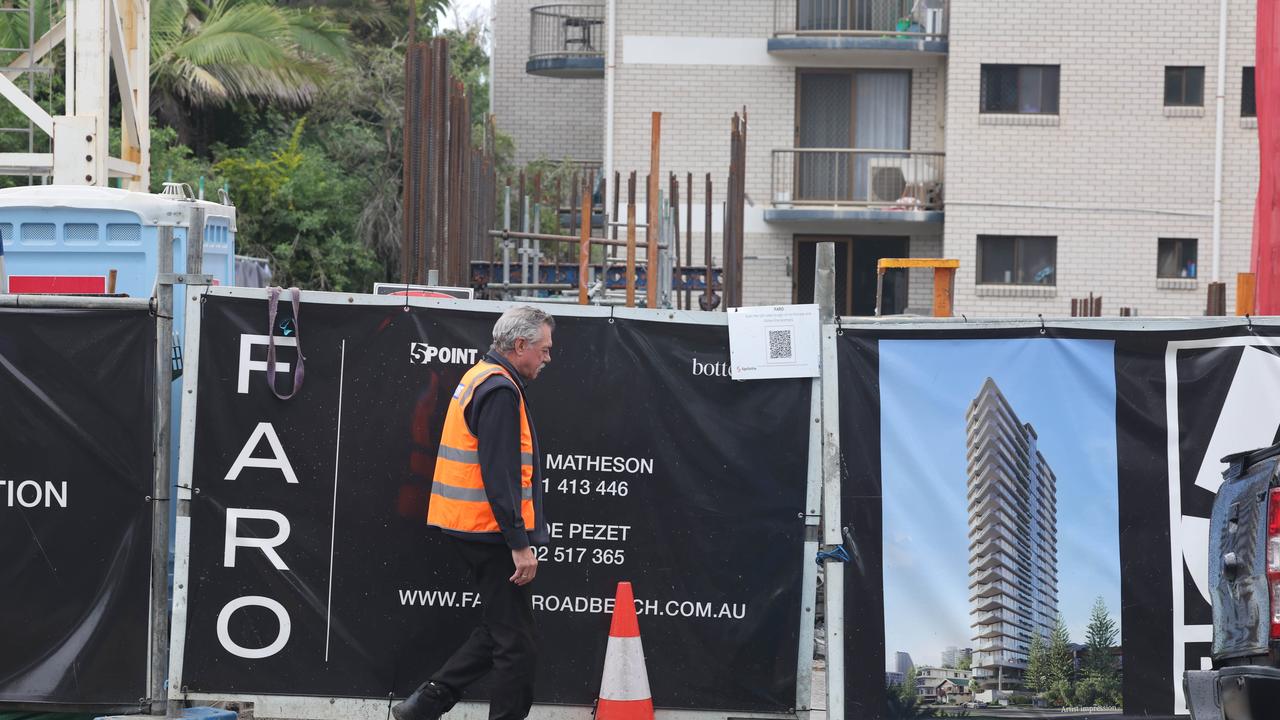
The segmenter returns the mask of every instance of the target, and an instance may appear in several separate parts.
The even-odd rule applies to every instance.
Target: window
[[[1057,65],[982,65],[982,113],[1004,113],[1050,115],[1057,115],[1057,96],[1059,72]]]
[[[1203,107],[1204,81],[1204,67],[1166,66],[1165,71],[1165,107],[1190,106]]]
[[[1176,279],[1180,278],[1193,279],[1197,277],[1197,239],[1160,238],[1158,242],[1158,257],[1157,278],[1163,278]]]
[[[1256,99],[1255,70],[1253,66],[1243,67],[1242,80],[1241,116],[1257,118]]]
[[[988,236],[978,236],[978,283],[985,284],[1056,285],[1056,237]]]
[[[1005,65],[983,64],[981,68],[981,102],[980,111],[984,113],[1059,114],[1059,65]]]

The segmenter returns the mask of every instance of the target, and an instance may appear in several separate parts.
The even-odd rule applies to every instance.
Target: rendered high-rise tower
[[[1037,448],[1038,436],[1032,425],[1022,422],[992,379],[988,378],[966,412],[969,533],[969,594],[974,646],[973,659],[974,681],[985,689],[1009,690],[1021,687],[1034,634],[1047,639],[1055,626],[1058,609],[1056,534],[1056,477]]]

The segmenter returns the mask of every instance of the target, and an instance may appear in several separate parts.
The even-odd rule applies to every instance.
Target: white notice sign
[[[728,312],[728,323],[730,346],[730,376],[736,380],[818,377],[820,364],[819,317],[817,304],[731,308]]]

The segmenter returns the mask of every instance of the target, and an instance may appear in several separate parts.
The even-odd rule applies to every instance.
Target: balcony
[[[1018,603],[1010,595],[999,594],[986,597],[974,598],[971,603],[971,612],[986,612],[997,610],[1004,609]]]
[[[867,221],[878,224],[914,223],[941,224],[943,220],[943,186],[945,153],[932,151],[822,148],[774,149],[772,153],[771,205],[764,213],[767,222]]]
[[[1015,561],[1021,557],[1022,553],[1010,543],[998,539],[994,539],[978,544],[970,549],[971,559],[986,557],[994,558],[1002,561],[1006,558],[1010,561]]]
[[[978,584],[988,584],[1000,582],[1002,581],[1017,587],[1020,581],[1014,574],[1005,570],[998,568],[992,568],[970,573],[970,577],[975,579],[973,581]]]
[[[976,603],[972,609],[979,610],[985,610],[994,607],[1002,607],[1009,602],[1013,602],[1022,592],[1011,583],[998,581],[989,583],[977,582],[970,584],[970,601]]]
[[[780,0],[774,0],[774,32],[768,43],[768,51],[776,57],[802,65],[816,66],[838,64],[844,61],[884,66],[911,67],[932,64],[948,53],[949,0]]]
[[[974,619],[973,627],[1005,622],[1025,630],[1031,625],[1029,619],[1022,615],[1006,609],[1002,609],[978,614]]]
[[[533,7],[530,11],[530,52],[525,72],[535,75],[562,78],[600,78],[604,77],[605,51],[605,6],[601,4],[560,4]]]

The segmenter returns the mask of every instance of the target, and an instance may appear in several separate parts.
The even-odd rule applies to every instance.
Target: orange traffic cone
[[[635,608],[631,582],[619,582],[617,589],[605,661],[601,688],[596,713],[596,720],[653,720],[654,713]]]

